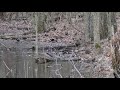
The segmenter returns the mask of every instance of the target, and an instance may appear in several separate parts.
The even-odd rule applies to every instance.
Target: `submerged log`
[[[81,57],[76,57],[78,56],[73,57],[69,56],[70,57],[60,56],[50,53],[42,53],[38,56],[41,58],[43,58],[49,61],[53,61],[57,60],[62,61],[67,61],[72,60],[76,61],[81,60]]]
[[[72,47],[75,45],[62,43],[58,43],[44,42],[38,42],[38,48],[40,49],[45,48],[43,49],[52,48],[58,49],[66,47]],[[35,45],[35,41],[30,42],[28,41],[20,40],[21,42],[20,43],[23,47],[23,49],[30,49],[34,46],[32,45]],[[16,45],[16,40],[4,40],[0,39],[0,43],[2,43],[6,45],[8,47],[10,47]]]

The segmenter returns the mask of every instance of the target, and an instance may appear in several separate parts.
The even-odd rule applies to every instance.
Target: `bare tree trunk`
[[[38,21],[37,20],[38,26],[37,25],[38,29],[37,27],[38,31],[39,32],[43,32],[45,28],[44,27],[45,17],[44,12],[39,13],[41,12],[38,13],[38,19],[37,17]]]
[[[71,20],[71,12],[66,12],[67,19],[70,24],[72,23]]]
[[[119,50],[120,46],[119,48],[120,42],[120,41],[118,33],[116,33],[117,31],[117,27],[116,16],[114,12],[109,12],[107,13],[108,17],[108,23],[109,37],[111,40],[110,44],[111,48],[112,63],[112,66],[114,70],[114,74],[117,75],[117,78],[120,78],[120,54]]]
[[[120,77],[120,54],[119,50],[120,46],[118,45],[120,45],[120,41],[118,33],[116,33],[117,31],[117,25],[115,17],[116,19],[115,14],[114,12],[109,12],[109,18],[110,20],[109,21],[111,20],[111,22],[109,22],[111,24],[111,29],[109,25],[109,28],[111,30],[109,30],[111,37],[110,36],[111,40],[111,44],[110,42],[111,48],[112,62],[112,66],[114,70],[114,72],[118,77],[119,79]]]
[[[89,18],[90,14],[89,16],[90,13],[88,12],[84,12],[84,17],[85,29],[85,42],[88,42],[89,40],[89,31],[90,27],[89,22]]]
[[[35,16],[35,20],[36,24],[35,28],[36,34],[36,48],[35,51],[36,49],[35,54],[35,59],[36,61],[38,59],[38,13],[36,13]],[[36,62],[35,60],[35,62],[34,73],[34,77],[37,78],[38,76],[38,64]]]
[[[94,44],[96,48],[96,52],[99,53],[100,49],[100,31],[99,33],[100,25],[100,12],[92,12],[93,17],[93,21],[94,31],[93,30],[94,34]]]
[[[111,39],[114,32],[112,28],[111,17],[111,13],[109,12],[107,12],[107,18],[108,26],[107,24],[108,28],[108,35],[109,39]]]
[[[117,25],[116,16],[116,12],[111,12],[111,22],[114,28],[114,33],[117,32]]]
[[[120,77],[120,54],[119,50],[120,46],[119,48],[120,42],[120,40],[116,37],[116,33],[115,35],[113,35],[111,44],[111,48],[112,60],[112,66],[114,70],[114,74],[118,76],[119,79]],[[114,29],[113,25],[112,28],[112,29]],[[112,30],[112,32],[113,31],[115,30]],[[114,34],[114,33],[113,32],[113,34]]]
[[[103,40],[101,39],[106,39],[108,36],[108,17],[107,12],[100,12],[100,39]]]
[[[89,22],[89,30],[90,36],[89,34],[91,41],[94,41],[94,37],[93,30],[94,29],[93,26],[93,17],[91,12],[90,11]]]
[[[86,42],[94,40],[93,39],[93,20],[91,12],[84,12],[84,16],[85,30],[85,40]]]
[[[24,76],[24,60],[23,59],[21,46],[19,42],[17,42],[17,44],[15,48],[16,48],[16,53],[15,51],[16,55],[16,72],[15,77],[18,78],[23,78]]]
[[[6,12],[1,12],[0,15],[1,20],[3,20],[4,21],[6,16]]]

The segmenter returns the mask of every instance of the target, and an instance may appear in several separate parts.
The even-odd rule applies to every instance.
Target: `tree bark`
[[[93,18],[94,31],[94,44],[97,44],[95,43],[100,44],[100,35],[99,31],[100,25],[100,12],[92,12]]]
[[[36,24],[35,28],[36,34],[36,41],[35,54],[35,60],[34,73],[34,77],[37,78],[38,78],[38,63],[37,65],[36,61],[38,58],[38,31],[39,19],[38,21],[39,17],[38,14],[40,13],[36,13],[35,16],[35,20]]]
[[[43,12],[41,14],[39,11],[38,16],[37,20],[38,18],[37,24],[38,22],[37,30],[38,28],[38,34],[40,32],[44,32],[44,26],[45,16]]]
[[[100,43],[100,29],[99,31],[100,27],[100,12],[92,12],[93,18],[93,24],[94,32],[93,30],[94,36],[94,44],[96,51],[95,49],[97,55],[98,54],[99,54],[101,50]]]
[[[112,66],[114,70],[114,71],[117,75],[120,75],[120,54],[119,50],[120,46],[119,48],[120,42],[120,40],[116,32],[117,32],[117,26],[115,14],[114,12],[110,12],[108,13],[109,19],[108,21],[110,22],[108,22],[109,32],[110,35],[109,35],[111,39],[111,43],[110,44],[111,48],[112,62]],[[120,76],[117,76],[119,77],[120,77]]]
[[[85,28],[84,26],[85,30],[85,42],[88,42],[89,40],[89,33],[90,27],[89,20],[90,12],[84,12],[84,18]]]
[[[91,41],[93,41],[94,40],[93,35],[93,17],[91,12],[84,12],[84,16],[85,30],[85,40],[86,42]]]

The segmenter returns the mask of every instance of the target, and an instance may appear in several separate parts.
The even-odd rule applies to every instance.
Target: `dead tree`
[[[109,24],[109,29],[110,29],[109,32],[110,30],[111,40],[111,44],[110,42],[111,50],[112,62],[112,66],[114,70],[114,72],[118,77],[119,79],[120,75],[119,77],[120,73],[120,54],[119,50],[120,46],[120,41],[118,33],[119,34],[117,31],[117,27],[116,24],[115,15],[113,15],[114,13],[113,12],[109,12],[109,20],[110,18],[109,22],[110,20]],[[114,17],[114,21],[113,19]],[[111,30],[110,28],[111,27]]]

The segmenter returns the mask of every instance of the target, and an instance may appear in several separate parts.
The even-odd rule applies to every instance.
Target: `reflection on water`
[[[23,44],[19,43],[20,42],[16,42],[15,41],[14,46],[13,46],[6,44],[9,45],[5,47],[5,46],[0,44],[0,78],[34,78],[35,76],[35,64],[36,66],[35,59],[35,52],[31,50],[24,50],[23,47],[24,47]],[[66,78],[73,77],[79,77],[76,73],[75,75],[76,71],[75,73],[73,67],[68,61],[60,61],[56,60],[56,61],[49,62],[38,64],[37,63],[38,67],[38,78],[61,78],[61,77],[65,78],[68,77]],[[39,56],[41,51],[39,49]],[[8,48],[11,47],[13,48]]]

